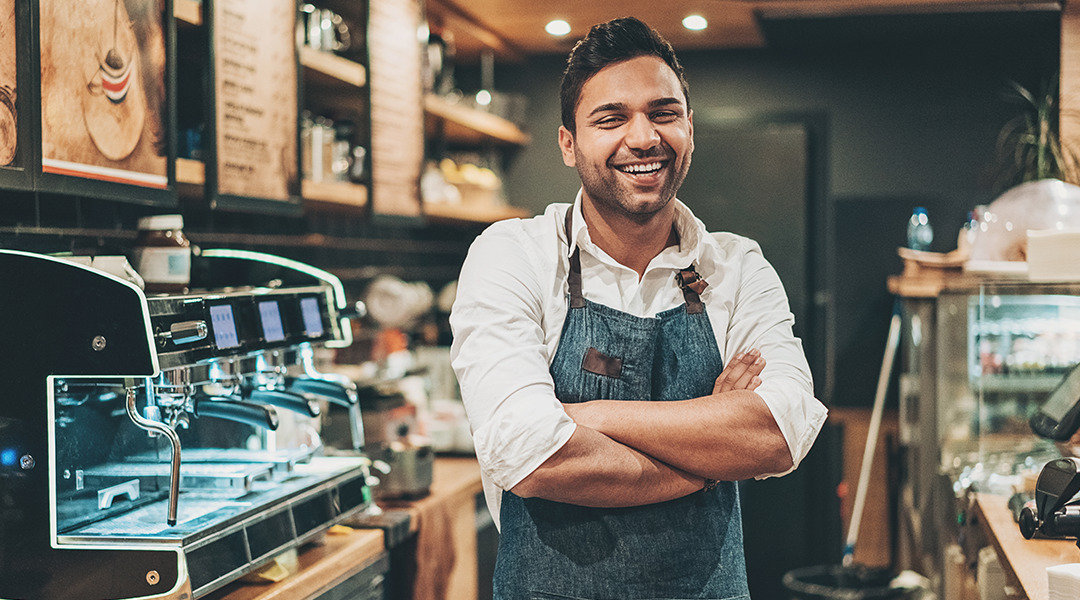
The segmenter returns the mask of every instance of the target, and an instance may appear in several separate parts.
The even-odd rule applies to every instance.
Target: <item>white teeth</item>
[[[617,168],[622,172],[638,174],[649,173],[657,171],[661,169],[663,165],[661,162],[653,162],[655,163],[623,165]]]

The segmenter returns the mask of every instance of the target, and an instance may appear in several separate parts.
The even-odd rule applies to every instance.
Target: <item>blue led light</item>
[[[4,466],[15,466],[17,459],[17,453],[14,449],[8,448],[0,451],[0,463]]]

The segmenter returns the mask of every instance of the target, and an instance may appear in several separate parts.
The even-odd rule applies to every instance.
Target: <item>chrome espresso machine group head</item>
[[[134,285],[95,270],[52,257],[0,249],[0,329],[7,339],[0,346],[0,561],[0,598],[75,600],[137,598],[190,598],[204,595],[325,532],[331,526],[372,506],[356,386],[345,378],[317,371],[315,349],[351,344],[350,313],[339,281],[330,274],[297,262],[263,254],[230,250],[206,250],[192,260],[192,292],[180,295],[146,295]],[[320,414],[337,410],[350,422],[351,446],[327,453],[320,440]]]

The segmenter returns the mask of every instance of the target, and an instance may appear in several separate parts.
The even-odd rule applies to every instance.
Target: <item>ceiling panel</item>
[[[532,0],[427,0],[426,8],[433,32],[452,34],[459,62],[475,61],[484,47],[494,49],[498,61],[513,61],[530,54],[553,53],[564,54],[593,24],[628,15],[638,17],[659,31],[677,50],[694,49],[754,48],[766,46],[766,39],[761,26],[762,20],[845,16],[985,11],[1003,12],[1039,10],[1059,11],[1061,2],[1053,0],[664,0]],[[552,19],[565,19],[572,28],[571,33],[561,38],[549,36],[543,26]],[[682,18],[692,13],[704,16],[710,25],[705,31],[689,31],[681,25]]]

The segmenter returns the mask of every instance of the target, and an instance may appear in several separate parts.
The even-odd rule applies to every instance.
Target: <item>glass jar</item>
[[[144,281],[146,294],[179,293],[186,292],[190,283],[191,254],[189,241],[183,234],[183,216],[174,214],[144,217],[138,220],[138,233],[133,251],[133,261],[135,268]]]

